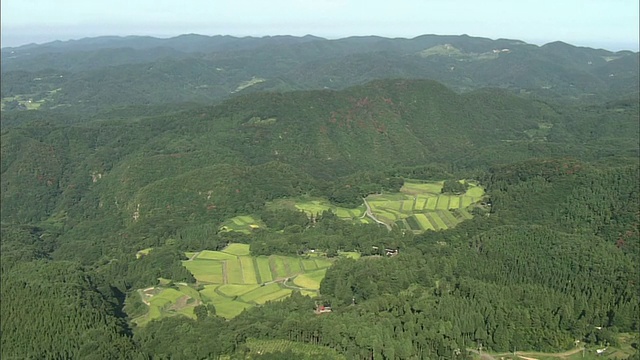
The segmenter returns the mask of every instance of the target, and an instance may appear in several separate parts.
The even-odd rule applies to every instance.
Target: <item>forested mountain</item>
[[[561,42],[551,43],[540,47],[515,40],[494,40],[464,36],[446,36],[426,35],[410,39],[392,39],[377,37],[358,37],[330,40],[310,36],[294,37],[237,38],[225,36],[186,35],[168,39],[144,37],[106,37],[2,49],[2,92],[4,110],[39,107],[43,109],[66,109],[80,112],[129,105],[192,102],[212,104],[240,93],[269,90],[282,91],[313,89],[341,89],[373,80],[390,78],[433,79],[441,82],[459,93],[485,87],[497,87],[530,97],[558,100],[560,96],[566,101],[614,100],[627,93],[637,93],[639,54],[627,51],[615,52],[577,47]]]
[[[313,37],[234,38],[187,35],[176,38],[99,38],[2,49],[2,126],[0,156],[2,358],[188,359],[473,359],[481,349],[508,355],[512,351],[590,351],[607,346],[614,358],[638,358],[640,319],[640,237],[638,53],[586,49],[559,42],[539,47],[512,40],[427,36],[410,39],[363,37],[329,40]],[[133,320],[150,310],[141,290],[158,285],[202,290],[203,284],[182,263],[194,252],[223,249],[230,243],[249,244],[252,256],[322,254],[331,262],[315,299],[296,291],[287,299],[253,306],[230,320],[216,314],[216,309],[199,305],[197,316],[170,316],[139,325]],[[273,205],[302,198],[322,199],[340,207],[365,206],[362,199],[373,193],[396,194],[406,180],[463,186],[467,179],[483,187],[482,205],[469,207],[469,218],[447,230],[416,233],[392,226],[346,221],[331,211],[309,213]],[[261,226],[244,232],[222,230],[238,216],[253,216]],[[359,261],[337,256],[342,250],[359,254]],[[331,307],[331,313],[314,314],[319,305]]]

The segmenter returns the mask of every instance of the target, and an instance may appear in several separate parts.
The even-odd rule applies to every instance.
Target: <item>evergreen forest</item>
[[[582,48],[559,42],[538,46],[515,40],[426,35],[414,39],[285,37],[243,38],[186,35],[169,39],[139,37],[87,39],[2,49],[2,109],[0,159],[0,350],[2,359],[461,359],[577,358],[640,359],[640,109],[638,53]],[[313,293],[290,286],[287,279],[254,280],[255,290],[277,281],[291,295],[253,303],[227,317],[223,308],[199,297],[212,285],[188,264],[205,264],[202,253],[221,257],[230,244],[243,244],[251,251],[236,258],[252,260],[258,275],[259,258],[299,259],[300,265],[317,258],[327,264]],[[378,205],[383,197],[398,200],[397,216],[405,216],[405,202],[425,220],[445,226],[416,232],[386,221]],[[169,289],[191,293],[191,313],[178,313],[169,302],[154,317],[144,289]],[[410,186],[435,187],[432,199],[454,199],[443,206],[414,197]],[[483,188],[481,198],[461,204],[471,187]],[[221,267],[225,284],[234,285],[225,261]]]

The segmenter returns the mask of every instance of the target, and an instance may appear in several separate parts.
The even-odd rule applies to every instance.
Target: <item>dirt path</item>
[[[496,360],[496,358],[486,353],[481,353],[478,351],[474,349],[467,348],[467,350],[475,354],[480,355],[481,358],[485,360]]]
[[[223,276],[223,284],[228,284],[228,281],[227,261],[224,261],[223,264],[222,268]]]
[[[390,232],[392,229],[390,225],[386,223],[381,221],[374,216],[371,210],[370,206],[367,201],[367,200],[363,198],[364,203],[366,207],[366,212],[365,214],[377,223],[380,224],[384,225]]]
[[[516,352],[516,356],[517,355],[522,358],[532,360],[538,360],[534,358],[532,358],[528,357],[531,356],[543,356],[550,357],[548,356],[562,358],[570,356],[579,352],[583,351],[583,348],[577,348],[571,350],[560,353],[550,353],[528,352]]]
[[[291,285],[287,284],[287,280],[291,280],[288,278],[281,283],[286,287],[291,289],[300,290],[314,291],[318,291],[317,289],[313,289],[300,287],[293,285]]]
[[[583,351],[583,348],[578,348],[567,351],[558,353],[525,352],[516,352],[515,355],[519,358],[526,360],[539,360],[534,356],[541,357],[556,357],[560,359],[566,358],[579,352]],[[515,354],[510,352],[506,353],[491,354],[485,353],[480,353],[474,349],[467,348],[467,350],[475,354],[480,355],[482,359],[487,360],[494,360],[501,357],[512,356]]]
[[[245,277],[245,270],[243,266],[239,256],[238,255],[236,261],[239,263],[242,275],[242,280],[243,284],[247,284]]]
[[[201,252],[197,252],[191,256],[187,261],[193,261],[200,253]]]

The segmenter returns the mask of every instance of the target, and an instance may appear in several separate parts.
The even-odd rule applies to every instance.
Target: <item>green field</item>
[[[225,296],[230,297],[240,296],[256,289],[260,287],[260,285],[242,285],[226,284],[218,287],[217,292]]]
[[[228,260],[224,262],[224,266],[223,268],[226,273],[227,279],[226,283],[235,284],[244,284],[243,269],[241,263],[238,258],[233,260]]]
[[[193,274],[197,281],[204,283],[218,284],[222,284],[224,282],[223,273],[223,262],[211,260],[203,260],[197,259],[192,261],[183,261],[183,265]]]
[[[167,287],[159,287],[153,288],[145,292],[138,290],[139,295],[148,305],[149,308],[148,313],[133,320],[133,322],[140,326],[147,324],[150,320],[158,319],[162,317],[173,316],[181,314],[195,319],[193,308],[201,302],[200,294],[194,289],[186,286],[179,286],[178,289]]]
[[[322,269],[316,271],[296,276],[293,281],[295,285],[301,287],[301,288],[318,290],[320,287],[320,283],[324,277],[326,273],[326,269]]]
[[[237,258],[237,256],[225,252],[204,250],[199,253],[196,258],[199,260],[229,260],[229,259],[233,260]]]
[[[163,286],[159,286],[146,292],[140,291],[140,295],[149,304],[149,313],[135,320],[138,325],[144,325],[153,319],[181,314],[195,318],[193,308],[201,303],[214,305],[218,315],[228,318],[236,316],[245,309],[271,301],[277,301],[290,295],[296,289],[304,295],[317,296],[320,283],[332,261],[318,254],[312,257],[294,257],[278,255],[253,257],[249,255],[249,244],[231,244],[221,251],[205,251],[189,254],[195,259],[183,261],[183,265],[193,274],[198,282],[194,287],[181,282],[172,289],[170,280],[165,281]],[[341,256],[358,258],[360,254],[353,252],[341,252]],[[291,279],[284,284],[286,277]]]
[[[283,288],[277,283],[274,283],[263,286],[261,286],[257,289],[241,296],[241,300],[248,303],[250,302],[254,302],[262,297],[267,296],[273,293],[279,292]]]
[[[265,226],[261,221],[251,216],[246,215],[244,216],[238,216],[230,219],[224,222],[222,226],[220,227],[220,231],[234,231],[243,233],[248,234],[253,230]]]
[[[273,276],[270,267],[270,262],[268,257],[262,256],[261,257],[255,258],[257,265],[257,269],[259,273],[260,277],[262,283],[269,282],[273,280]]]
[[[267,209],[277,209],[284,208],[292,210],[297,210],[304,211],[307,215],[311,217],[326,211],[330,210],[340,218],[346,220],[350,220],[356,222],[362,222],[361,216],[362,217],[365,211],[364,205],[352,209],[336,206],[330,203],[327,199],[312,197],[302,197],[294,199],[281,199],[273,201],[267,204]]]
[[[315,261],[311,259],[303,259],[302,261],[303,269],[306,271],[312,271],[317,269],[317,265]]]
[[[150,252],[153,248],[146,248],[141,250],[136,253],[136,258],[139,259],[144,256],[149,254]]]
[[[444,230],[455,226],[463,220],[471,218],[468,209],[481,200],[484,195],[484,189],[474,183],[468,183],[469,187],[465,194],[458,195],[442,194],[443,181],[426,183],[406,182],[399,193],[369,195],[367,200],[375,217],[388,224],[393,224],[402,228],[418,233],[428,230]],[[450,211],[459,211],[457,216]]]
[[[445,230],[455,226],[462,221],[471,218],[469,210],[482,200],[485,194],[485,190],[474,181],[458,180],[462,183],[466,182],[468,189],[463,195],[442,194],[443,181],[428,182],[406,181],[398,193],[371,194],[366,199],[373,214],[377,219],[387,224],[402,227],[415,233],[419,233],[429,230]],[[373,220],[365,216],[366,207],[363,205],[353,209],[342,208],[331,204],[327,199],[307,197],[274,200],[266,205],[268,209],[280,209],[284,208],[303,211],[312,217],[325,211],[330,210],[340,218],[358,223],[373,223]],[[441,212],[459,209],[465,211],[451,217],[442,212],[433,219],[423,216],[414,216],[431,212]]]
[[[252,257],[246,256],[241,256],[240,261],[241,267],[243,271],[243,284],[256,284],[258,283],[256,270],[254,266],[254,262]]]
[[[349,258],[356,260],[360,258],[361,256],[362,255],[358,252],[353,252],[339,251],[338,254],[339,256]]]
[[[250,250],[248,245],[246,244],[230,244],[222,251],[225,253],[237,256],[246,256],[250,255]]]

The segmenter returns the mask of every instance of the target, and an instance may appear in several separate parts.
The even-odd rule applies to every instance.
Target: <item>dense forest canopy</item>
[[[589,354],[606,347],[608,357],[637,359],[640,340],[640,114],[637,53],[603,51],[556,43],[539,47],[514,40],[428,36],[411,39],[357,38],[330,40],[313,37],[232,38],[189,35],[172,39],[110,38],[2,49],[2,123],[0,151],[0,223],[2,358],[189,359],[471,359],[486,351],[503,356],[513,352]],[[251,306],[232,317],[203,297],[190,314],[157,317],[143,324],[134,321],[152,312],[143,289],[187,290],[196,300],[209,284],[186,263],[204,251],[221,256],[229,244],[244,244],[251,251],[242,258],[258,267],[258,258],[322,259],[325,264],[313,296],[278,279],[291,295]],[[409,207],[434,229],[414,232],[377,218],[385,213],[371,200],[398,199],[395,215]],[[410,186],[435,189],[431,200],[412,195]],[[482,189],[480,197],[463,201],[472,187]]]

